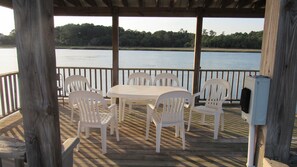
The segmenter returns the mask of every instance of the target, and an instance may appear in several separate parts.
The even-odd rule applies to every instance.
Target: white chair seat
[[[219,110],[212,108],[211,108],[204,106],[196,106],[192,108],[192,111],[194,111],[208,115],[213,115],[215,113],[221,113],[219,114],[223,113],[223,110]]]

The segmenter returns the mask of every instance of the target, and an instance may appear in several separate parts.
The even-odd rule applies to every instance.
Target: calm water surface
[[[173,68],[192,69],[193,67],[194,52],[170,51],[133,51],[123,50],[119,52],[119,56],[120,68],[138,67],[149,68]],[[222,52],[202,52],[201,65],[201,69],[249,69],[258,70],[260,66],[261,53],[244,53]],[[65,49],[56,49],[56,56],[57,66],[84,67],[112,67],[112,50],[87,50]],[[0,73],[5,73],[19,70],[18,69],[17,64],[16,48],[6,48],[4,49],[0,49]]]

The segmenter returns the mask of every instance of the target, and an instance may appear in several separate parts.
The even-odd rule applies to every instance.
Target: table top
[[[26,150],[25,146],[25,142],[22,141],[18,139],[5,136],[0,136],[0,157],[3,158],[9,158],[24,159],[25,154]]]
[[[188,91],[185,89],[180,87],[162,86],[149,86],[131,85],[117,85],[113,87],[108,91],[107,96],[111,97],[122,98],[131,98],[136,99],[134,98],[141,99],[154,99],[158,98],[159,95],[172,91]]]

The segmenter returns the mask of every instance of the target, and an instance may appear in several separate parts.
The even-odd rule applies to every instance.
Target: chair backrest
[[[130,75],[129,75],[127,84],[130,85],[151,85],[152,83],[152,79],[150,75],[146,73],[140,72],[136,72],[138,73],[134,73]]]
[[[102,95],[99,94],[94,92],[86,91],[77,91],[75,92],[71,92],[69,96],[69,98],[73,99],[73,100],[78,106],[79,111],[80,115],[80,121],[83,123],[97,123],[100,127],[101,122],[100,115],[100,110],[105,110],[108,108],[105,100]],[[97,104],[101,103],[100,104],[100,105]]]
[[[90,85],[87,79],[87,78],[84,77],[79,75],[74,75],[67,77],[65,80],[65,88],[64,88],[66,92],[66,93],[70,94],[69,93],[77,91],[85,91],[89,89],[90,89]]]
[[[222,79],[212,79],[206,81],[201,91],[205,93],[206,102],[205,105],[206,107],[213,108],[217,109],[222,107],[223,102],[230,96],[230,84],[226,81]]]
[[[156,108],[158,112],[159,110],[157,109],[162,107],[161,112],[161,122],[164,124],[174,124],[180,122],[184,120],[184,108],[185,104],[190,104],[192,97],[191,93],[184,91],[172,91],[163,94],[159,96],[155,104],[155,110]]]
[[[174,86],[179,87],[179,81],[177,77],[173,74],[169,73],[160,73],[162,74],[158,74],[155,78],[154,81],[154,85],[159,86]]]

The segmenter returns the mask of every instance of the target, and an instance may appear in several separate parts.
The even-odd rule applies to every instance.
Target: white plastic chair
[[[129,74],[127,85],[151,85],[152,83],[152,79],[150,75],[146,73],[140,72],[136,72],[138,73],[134,73],[130,75]],[[123,98],[125,99],[122,99],[123,113],[122,116],[121,121],[124,121],[124,115],[126,103],[130,104],[129,105],[129,110],[131,113],[132,109],[132,105],[133,103],[142,104],[146,105],[148,102],[147,100],[129,99]]]
[[[182,147],[184,151],[185,149],[185,141],[184,118],[184,105],[190,102],[191,102],[192,97],[190,93],[189,92],[181,91],[174,91],[166,93],[165,93],[159,96],[154,106],[152,104],[148,104],[147,107],[146,133],[146,140],[148,139],[149,133],[150,123],[151,121],[155,124],[156,128],[156,152],[160,152],[161,130],[162,127],[175,126],[175,136],[177,137],[181,136],[182,140]]]
[[[192,117],[192,111],[203,114],[202,115],[201,120],[202,124],[205,124],[205,115],[213,115],[214,117],[214,139],[218,138],[219,127],[220,121],[221,118],[221,129],[223,132],[224,128],[224,112],[222,108],[222,105],[225,100],[227,100],[230,95],[230,86],[228,82],[222,79],[212,79],[207,81],[206,81],[201,91],[193,95],[193,100],[189,115],[188,126],[187,131],[189,131]],[[194,102],[196,97],[200,96],[200,99],[203,94],[204,92],[205,94],[206,100],[205,105],[197,106],[196,107]]]
[[[168,73],[163,73],[159,74],[155,77],[154,82],[153,84],[157,86],[174,86],[179,87],[180,83],[179,85],[179,81],[178,79],[174,74]]]
[[[106,102],[102,95],[101,95],[97,93],[86,91],[78,91],[70,93],[71,98],[75,101],[78,106],[80,113],[80,119],[78,123],[78,127],[77,134],[79,139],[80,136],[81,128],[85,128],[87,138],[89,135],[89,128],[99,128],[101,129],[101,133],[102,153],[106,153],[106,134],[107,126],[110,125],[111,127],[111,133],[112,135],[115,127],[117,141],[119,141],[119,136],[117,118],[117,112],[116,114],[117,109],[116,104],[112,104],[112,105],[108,107]],[[79,145],[78,144],[77,149],[79,149]],[[99,102],[102,105],[98,105]]]
[[[64,88],[66,92],[66,94],[70,94],[71,92],[80,91],[91,91],[96,92],[100,94],[102,94],[102,91],[97,89],[91,88],[91,87],[87,79],[87,78],[84,77],[79,75],[74,75],[67,77],[65,80]],[[69,95],[69,104],[71,108],[71,123],[73,122],[73,118],[74,108],[77,108],[76,104],[74,102]]]

